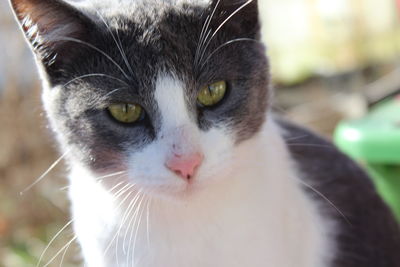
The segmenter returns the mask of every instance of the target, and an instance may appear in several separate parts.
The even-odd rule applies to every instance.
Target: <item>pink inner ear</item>
[[[63,37],[79,37],[80,34],[83,28],[82,22],[77,14],[76,10],[65,2],[61,2],[57,0],[13,0],[12,4],[17,15],[28,38],[32,41],[38,36],[40,37],[42,42],[54,42]]]

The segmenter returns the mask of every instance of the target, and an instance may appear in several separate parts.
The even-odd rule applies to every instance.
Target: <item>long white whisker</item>
[[[129,197],[133,192],[129,192],[119,204],[116,208],[118,210]],[[127,191],[132,189],[134,187],[131,187],[123,193],[120,195],[122,195]]]
[[[120,182],[118,183],[111,188],[111,189],[107,192],[112,193],[113,189],[114,190],[123,184],[124,184],[124,182]],[[117,194],[120,190],[124,190],[122,189],[121,189],[114,194]]]
[[[206,27],[207,24],[209,19],[210,19],[210,15],[208,15],[203,25],[200,35],[196,50],[195,59],[195,64],[197,64],[197,61],[198,59],[201,46],[201,44],[203,41],[203,37],[205,33]]]
[[[103,77],[111,79],[118,81],[122,83],[126,86],[129,87],[129,85],[124,81],[118,78],[114,77],[110,75],[99,73],[95,73],[91,74],[88,74],[84,75],[74,78],[63,85],[62,87],[65,87],[70,84],[74,82],[75,81],[86,78],[95,77]]]
[[[50,259],[46,265],[42,266],[43,267],[48,267],[61,253],[71,245],[71,243],[73,243],[77,238],[77,236],[76,236],[73,238],[64,246],[57,252],[54,257]]]
[[[214,32],[207,42],[204,48],[203,52],[201,56],[200,61],[201,62],[204,57],[205,53],[207,50],[211,42],[216,35],[227,22],[235,15],[252,2],[255,0],[248,0],[248,1],[235,10],[233,13],[226,18]]]
[[[117,88],[100,97],[99,96],[96,100],[95,98],[90,104],[89,102],[89,107],[91,107],[95,108],[98,103],[102,104],[102,102],[103,102],[111,95],[123,89],[126,89],[126,87],[120,87],[122,88]]]
[[[101,97],[104,99],[117,92],[121,90],[122,89],[124,88],[118,88],[116,89],[115,89],[111,91],[103,96]]]
[[[74,220],[71,220],[61,228],[54,236],[49,242],[43,251],[40,256],[37,264],[36,267],[39,267],[42,260],[45,254],[51,245],[59,236],[62,232],[72,224]]]
[[[66,186],[62,187],[58,190],[62,191],[67,190],[72,187],[70,186],[72,185],[68,185]],[[118,186],[122,184],[124,182],[121,182],[119,183],[113,187],[113,188],[109,190],[110,192]],[[117,178],[121,178],[124,176],[121,176]],[[100,184],[103,180],[100,180],[102,181],[99,181]]]
[[[301,139],[311,136],[308,134],[304,135],[302,135],[294,137],[288,138],[289,139],[284,139],[285,142],[288,142]]]
[[[102,179],[114,177],[118,175],[124,174],[127,172],[125,171],[118,171],[120,172],[116,172],[111,174],[103,175],[105,176],[96,177],[95,180],[102,180]]]
[[[137,217],[138,214],[142,203],[146,195],[142,194],[138,205],[136,208],[134,213],[131,218],[127,227],[127,231],[125,233],[123,241],[123,244],[124,254],[126,250],[125,247],[128,230],[130,230],[131,226],[132,225],[132,228],[135,228]],[[129,244],[129,252],[131,247],[130,242]],[[131,237],[129,243],[132,239]],[[132,224],[133,223],[133,226]],[[132,234],[132,231],[131,232]]]
[[[121,72],[125,77],[125,78],[129,80],[131,79],[126,73],[120,65],[111,57],[106,53],[100,49],[95,46],[91,44],[78,39],[67,37],[61,37],[54,41],[69,41],[74,42],[88,46],[88,47],[93,49],[98,52],[104,56],[114,64]]]
[[[141,192],[141,190],[140,190],[135,197],[131,202],[128,207],[122,220],[119,228],[115,236],[115,238],[119,236],[124,225],[126,221],[135,207],[136,204],[140,196]],[[118,255],[118,250],[119,240],[117,240],[115,248],[115,252],[117,256]],[[118,256],[116,258],[117,262],[117,266],[119,266],[119,258]]]
[[[118,235],[118,230],[111,240],[109,244],[106,248],[103,253],[103,256],[105,256],[108,251],[111,247]],[[129,192],[125,198],[121,201],[119,206],[121,206],[132,193],[133,192]],[[131,205],[134,200],[131,200],[131,201],[128,206],[128,207],[132,206]],[[127,213],[129,210],[130,209],[128,208],[125,212],[123,218],[124,216],[125,218],[125,213]]]
[[[338,212],[344,219],[349,225],[352,225],[350,221],[349,220],[339,208],[330,200],[322,193],[312,186],[305,182],[299,179],[294,177],[294,179],[295,179],[300,183],[313,191],[322,198]]]
[[[136,195],[130,202],[127,209],[124,214],[122,218],[122,220],[119,229],[113,237],[109,244],[105,250],[103,254],[105,256],[108,251],[111,247],[113,243],[119,234],[119,232],[125,222],[126,218],[126,214],[130,211],[131,207],[138,195],[137,193]],[[128,193],[128,195],[119,203],[117,210],[125,202],[132,193],[132,191]],[[134,185],[131,185],[127,191],[134,187]]]
[[[135,232],[133,246],[132,250],[130,249],[129,248],[129,253],[132,253],[132,257],[131,258],[128,254],[128,263],[130,258],[132,260],[132,264],[134,267],[135,259],[135,254],[137,239],[138,234],[144,210],[145,209],[140,209],[144,198],[144,196],[139,204],[139,205],[138,209],[141,210],[140,213],[139,217],[137,221],[137,224]],[[129,243],[129,246],[131,246],[132,242],[132,231]],[[136,222],[136,219],[135,220]]]
[[[147,211],[146,218],[146,224],[147,240],[148,250],[150,247],[150,207],[152,200],[152,198],[151,198],[147,201],[147,205],[146,210]]]
[[[57,166],[67,155],[70,151],[71,150],[67,150],[64,154],[57,159],[45,172],[30,185],[26,188],[20,192],[20,195],[22,195],[24,194],[36,185],[41,181]]]
[[[68,250],[70,247],[72,243],[73,242],[69,243],[65,250],[64,249],[64,254],[63,252],[59,267],[62,267],[64,260]]]
[[[97,15],[98,15],[105,25],[107,29],[112,37],[125,63],[131,74],[132,75],[133,75],[133,71],[130,64],[129,63],[125,52],[122,47],[122,43],[120,39],[118,34],[117,34],[119,42],[118,44],[117,40],[110,27],[102,15],[97,11]]]
[[[133,222],[133,228],[135,225],[136,219],[139,207],[140,207],[142,200],[143,202],[144,195],[142,195],[139,204],[128,223],[123,240],[123,251],[125,255],[126,253],[126,240],[128,231],[131,227],[131,226]]]
[[[222,0],[218,0],[218,1],[215,6],[209,19],[206,24],[206,27],[204,33],[208,32],[208,33],[201,41],[200,39],[199,48],[199,52],[201,52],[203,48],[204,43],[207,39],[211,31],[208,31],[210,24],[213,19],[217,9],[221,1]],[[197,56],[196,66],[199,62],[199,58]]]
[[[200,70],[204,68],[205,64],[221,49],[233,43],[247,41],[256,42],[261,43],[261,41],[249,38],[239,38],[227,42],[223,44],[216,49],[211,53],[210,54],[202,64]]]
[[[330,145],[314,144],[300,143],[288,143],[287,146],[290,147],[294,147],[298,146],[303,147],[311,147],[325,149],[333,149],[335,148]]]

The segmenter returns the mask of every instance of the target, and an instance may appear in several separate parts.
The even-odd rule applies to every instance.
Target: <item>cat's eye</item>
[[[227,89],[227,85],[226,81],[221,81],[214,83],[207,86],[201,89],[200,91],[197,99],[200,104],[204,106],[209,107],[213,106],[219,103],[224,97],[226,93]]]
[[[137,122],[142,118],[144,113],[143,109],[140,105],[134,104],[130,104],[122,103],[120,104],[114,104],[109,106],[108,109],[109,112],[112,117],[119,122],[129,124]]]

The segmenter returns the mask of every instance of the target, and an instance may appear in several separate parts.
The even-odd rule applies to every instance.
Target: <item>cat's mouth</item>
[[[186,199],[197,195],[205,191],[208,187],[213,186],[195,176],[190,179],[186,180],[182,179],[176,175],[172,175],[165,181],[169,181],[169,183],[156,183],[158,182],[150,183],[148,182],[144,183],[138,182],[133,184],[142,191],[151,197],[160,198],[164,198],[178,200]]]
[[[205,185],[193,179],[187,182],[176,184],[177,183],[171,184],[161,184],[145,185],[141,188],[149,194],[154,195],[166,195],[170,196],[181,197],[193,194],[195,194],[203,189],[204,191]]]

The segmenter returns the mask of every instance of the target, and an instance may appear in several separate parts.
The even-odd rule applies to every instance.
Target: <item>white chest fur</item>
[[[181,201],[170,201],[158,199],[142,203],[142,208],[138,212],[136,222],[125,217],[124,227],[118,226],[124,218],[124,212],[119,212],[110,195],[86,173],[76,165],[71,174],[71,196],[76,230],[88,267],[203,267],[207,266],[230,267],[238,266],[267,267],[323,267],[328,266],[334,247],[329,238],[333,226],[319,215],[317,205],[304,194],[300,186],[283,141],[273,125],[269,124],[259,136],[241,145],[243,163],[229,179],[225,179],[189,196]],[[118,230],[120,234],[114,239]]]

